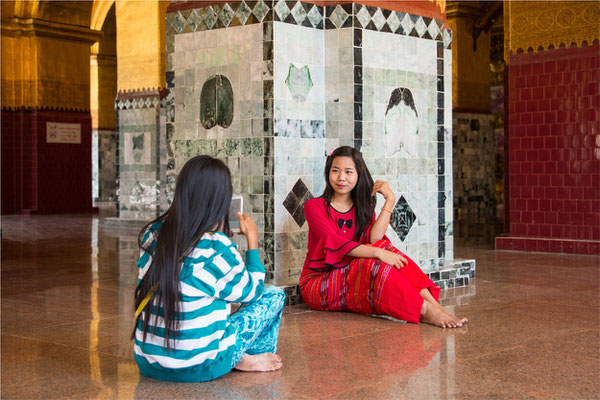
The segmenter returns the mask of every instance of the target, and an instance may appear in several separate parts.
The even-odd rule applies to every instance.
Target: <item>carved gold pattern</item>
[[[547,50],[550,45],[558,49],[562,44],[569,48],[573,42],[580,47],[584,41],[591,44],[600,37],[600,7],[598,2],[580,1],[504,1],[505,60],[508,63],[510,53],[516,53],[520,51],[527,52],[530,47],[536,52],[540,47]]]

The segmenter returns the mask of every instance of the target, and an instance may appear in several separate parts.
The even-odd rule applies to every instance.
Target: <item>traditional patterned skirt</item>
[[[439,296],[440,288],[431,281],[412,260],[393,246],[387,238],[370,245],[404,255],[409,264],[399,270],[377,259],[369,258],[355,258],[345,267],[324,272],[308,270],[303,271],[300,281],[300,289],[303,300],[313,309],[327,311],[348,311],[369,314],[389,315],[395,318],[415,323],[419,323],[423,299],[419,293],[423,289],[428,289],[432,296],[437,300]]]

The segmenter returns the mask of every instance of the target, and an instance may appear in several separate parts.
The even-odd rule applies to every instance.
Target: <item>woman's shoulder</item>
[[[311,209],[314,208],[323,208],[324,210],[326,202],[324,198],[319,197],[317,198],[313,198],[309,200],[306,201],[304,206],[305,210],[307,208]]]
[[[214,232],[206,232],[197,243],[196,248],[210,248],[217,249],[225,247],[233,247],[237,249],[237,245],[231,240],[231,238],[224,233],[220,232]]]
[[[156,241],[157,237],[158,237],[159,231],[163,223],[162,221],[156,221],[144,227],[142,235],[141,234],[142,240],[141,238],[142,247],[148,247],[152,242]]]
[[[193,249],[186,258],[187,262],[193,264],[204,263],[209,261],[213,261],[218,257],[222,257],[228,259],[237,259],[241,257],[237,249],[237,245],[225,234],[220,232],[205,232],[202,236]]]

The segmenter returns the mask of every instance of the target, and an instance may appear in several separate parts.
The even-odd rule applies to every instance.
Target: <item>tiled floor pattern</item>
[[[2,216],[1,398],[5,399],[64,398],[169,398],[235,399],[304,398],[373,399],[404,398],[540,398],[589,399],[600,397],[599,258],[590,256],[511,252],[497,252],[481,247],[457,247],[456,257],[477,259],[477,277],[470,286],[442,292],[442,303],[471,321],[461,330],[444,330],[424,325],[403,324],[385,319],[346,313],[319,313],[302,306],[286,307],[280,331],[279,353],[284,361],[284,369],[270,373],[231,373],[215,381],[199,384],[181,384],[156,381],[140,377],[132,356],[131,334],[133,309],[134,268],[128,257],[119,254],[119,238],[133,234],[104,229],[101,216]]]

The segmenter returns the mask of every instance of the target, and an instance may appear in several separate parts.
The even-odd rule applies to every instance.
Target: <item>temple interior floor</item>
[[[542,398],[589,399],[600,398],[599,259],[594,256],[494,251],[487,246],[476,246],[464,241],[455,250],[456,258],[476,258],[478,274],[470,286],[442,291],[441,303],[457,314],[470,318],[467,327],[447,331],[427,325],[406,324],[382,318],[346,313],[313,312],[305,306],[286,307],[280,330],[279,351],[285,366],[279,371],[268,373],[232,373],[212,382],[192,384],[162,382],[141,377],[133,360],[131,336],[133,313],[133,290],[135,286],[135,232],[110,231],[103,226],[102,218],[110,213],[102,209],[97,215],[2,216],[1,371],[1,397],[25,399],[42,398],[192,398],[213,399],[325,398],[356,399],[419,398]]]

